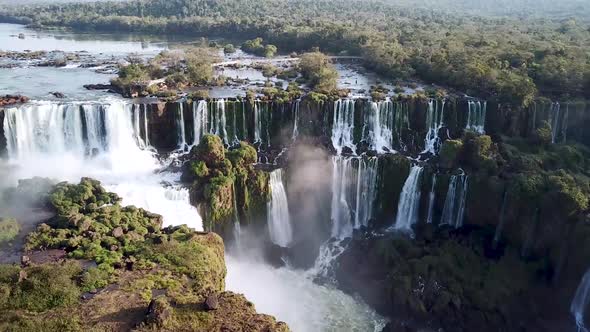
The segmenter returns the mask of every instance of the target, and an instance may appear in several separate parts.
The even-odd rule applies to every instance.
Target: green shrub
[[[14,240],[20,231],[20,226],[15,219],[6,219],[0,218],[0,244]]]

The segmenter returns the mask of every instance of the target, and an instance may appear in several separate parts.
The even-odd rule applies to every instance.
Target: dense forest
[[[417,79],[455,89],[469,94],[526,107],[537,96],[559,99],[590,98],[590,31],[585,8],[580,1],[567,1],[558,11],[547,1],[542,1],[524,17],[527,0],[508,5],[502,0],[496,0],[493,8],[489,2],[463,0],[456,4],[462,14],[452,12],[452,4],[448,1],[400,2],[380,1],[332,0],[315,1],[257,0],[240,1],[226,0],[213,1],[197,0],[135,0],[137,1],[40,5],[13,7],[5,7],[0,10],[0,21],[23,21],[38,26],[65,26],[77,29],[87,29],[201,35],[240,36],[245,39],[260,37],[278,47],[279,52],[301,52],[318,48],[327,53],[362,55],[366,66],[389,79]],[[536,19],[545,10],[553,10],[554,18]],[[502,16],[506,10],[513,10],[513,15]]]

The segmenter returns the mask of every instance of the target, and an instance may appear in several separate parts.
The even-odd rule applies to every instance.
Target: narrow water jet
[[[208,106],[206,100],[201,100],[197,102],[193,102],[193,123],[194,137],[192,146],[195,146],[199,145],[201,139],[208,131]]]
[[[278,169],[270,173],[270,177],[271,199],[268,203],[268,227],[271,241],[276,244],[282,247],[288,247],[292,240],[292,228],[287,197],[283,182],[283,169]]]

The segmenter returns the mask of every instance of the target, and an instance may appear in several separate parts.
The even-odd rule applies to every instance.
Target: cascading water
[[[485,134],[485,124],[487,109],[487,102],[473,101],[468,101],[468,115],[466,128],[467,130],[475,132],[479,134]]]
[[[388,100],[377,102],[373,102],[370,104],[370,108],[365,115],[362,140],[368,143],[371,150],[381,153],[389,152],[393,151],[393,140],[396,109],[395,111],[394,103],[387,99]]]
[[[206,100],[202,100],[193,103],[193,122],[194,138],[192,146],[196,146],[199,145],[201,139],[204,134],[208,133],[208,106]]]
[[[425,148],[422,153],[424,154],[428,153],[432,155],[438,154],[442,142],[439,136],[439,131],[443,128],[444,124],[444,110],[446,102],[444,99],[440,103],[438,100],[430,99],[428,103],[427,113],[426,118],[426,126],[428,129],[425,140]]]
[[[353,229],[368,225],[373,213],[373,206],[376,196],[376,189],[378,162],[378,158],[348,157],[336,156],[332,158],[333,166],[331,216],[332,222],[332,230],[331,234],[333,238],[342,239],[351,236]]]
[[[176,120],[177,124],[178,132],[178,150],[180,151],[184,151],[187,147],[186,138],[186,134],[184,116],[184,103],[179,101],[178,106],[178,115]]]
[[[432,185],[431,190],[429,194],[429,199],[428,212],[427,223],[429,223],[429,224],[433,222],[433,218],[435,198],[435,190],[437,179],[436,174],[433,174],[432,179]]]
[[[292,231],[287,197],[283,182],[283,169],[278,169],[270,173],[270,177],[271,199],[268,203],[268,225],[270,237],[272,242],[282,247],[286,247],[292,242]]]
[[[446,224],[459,229],[463,224],[465,206],[468,187],[468,175],[464,174],[451,176],[449,186],[446,197],[442,215],[441,224]]]
[[[333,146],[336,150],[337,154],[340,155],[344,148],[349,148],[354,153],[356,150],[356,146],[354,143],[354,129],[355,125],[354,122],[355,104],[354,100],[348,99],[343,100],[341,99],[335,102],[334,107],[332,134],[331,138]]]
[[[299,121],[300,101],[298,100],[294,103],[293,108],[293,127],[292,140],[296,140],[299,135]]]
[[[223,140],[224,144],[229,144],[228,136],[226,128],[227,126],[226,113],[225,104],[225,100],[221,99],[214,102],[214,111],[211,115],[212,119],[211,124],[212,124],[211,133],[218,136]]]
[[[412,227],[418,220],[418,209],[421,195],[420,188],[420,179],[423,169],[422,167],[416,165],[411,168],[410,173],[404,185],[400,196],[395,224],[394,224],[392,229],[407,232],[412,232]]]
[[[588,309],[590,302],[590,270],[588,270],[583,277],[577,289],[573,300],[570,306],[570,311],[574,317],[576,324],[578,332],[588,332],[586,325],[585,318],[585,314]]]
[[[129,105],[119,101],[108,101],[103,104],[84,104],[72,102],[64,104],[48,102],[33,102],[20,107],[7,109],[3,125],[4,133],[8,143],[8,161],[14,165],[13,180],[38,176],[75,182],[85,175],[101,180],[106,188],[119,194],[123,199],[123,203],[140,206],[163,215],[169,224],[181,220],[196,229],[202,229],[201,219],[196,209],[190,206],[188,190],[175,185],[179,179],[179,174],[165,173],[153,174],[160,166],[152,151],[141,146],[135,119],[135,113]],[[169,184],[163,187],[162,183]]]

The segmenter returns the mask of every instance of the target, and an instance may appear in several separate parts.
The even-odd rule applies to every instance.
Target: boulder
[[[155,325],[159,327],[163,326],[168,318],[172,315],[172,308],[165,297],[161,296],[154,299],[150,302],[146,315],[145,323],[149,325]]]
[[[213,310],[217,310],[219,307],[219,299],[217,295],[215,294],[210,294],[206,299],[204,305],[205,309],[209,311]]]

